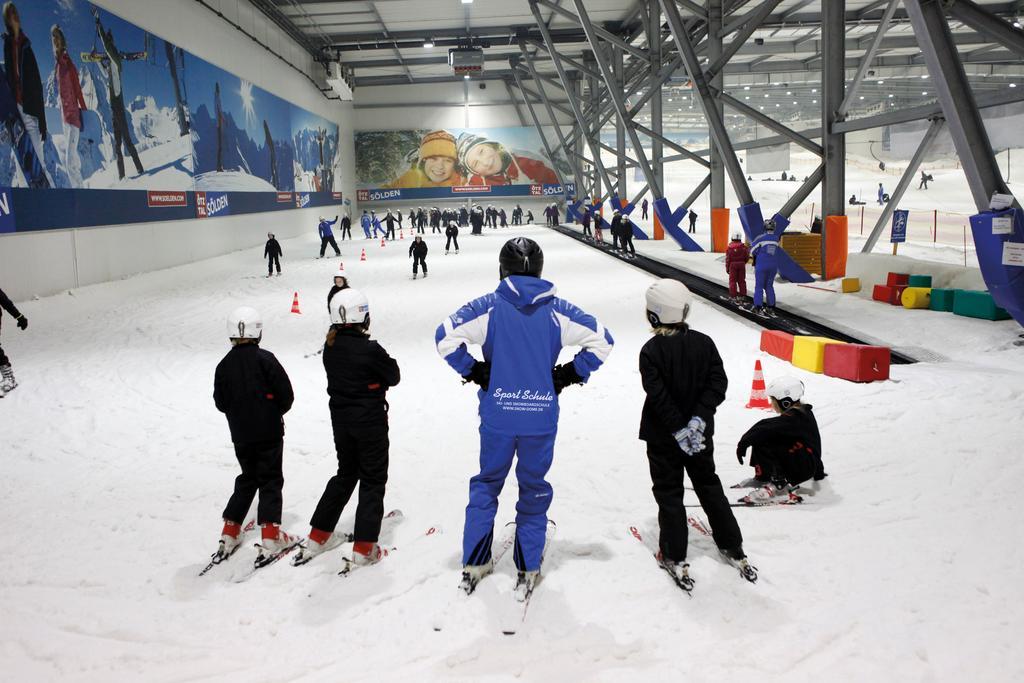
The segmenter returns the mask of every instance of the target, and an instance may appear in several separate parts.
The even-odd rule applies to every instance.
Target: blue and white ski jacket
[[[777,252],[779,249],[779,239],[774,233],[764,232],[754,239],[749,253],[754,257],[755,270],[772,270],[778,268],[778,261]]]
[[[582,347],[573,360],[575,369],[584,382],[607,359],[614,343],[611,335],[595,318],[572,304],[556,297],[556,289],[552,283],[536,277],[513,275],[502,280],[495,292],[471,301],[445,320],[438,328],[435,337],[438,352],[461,377],[469,373],[475,361],[466,346],[477,345],[482,347],[483,356],[491,365],[489,389],[479,391],[481,421],[490,429],[510,435],[533,435],[550,434],[556,432],[559,409],[552,378],[552,370],[564,346]]]
[[[325,219],[319,222],[318,231],[321,238],[331,237],[333,234],[331,227],[338,220],[332,221],[328,221]]]
[[[370,233],[371,221],[370,217],[366,214],[361,217],[360,222],[361,226],[368,237]]]

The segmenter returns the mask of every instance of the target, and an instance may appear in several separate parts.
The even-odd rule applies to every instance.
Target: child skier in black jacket
[[[243,472],[235,479],[234,491],[223,513],[224,525],[218,551],[214,555],[214,562],[225,560],[241,543],[241,526],[255,496],[259,492],[257,516],[262,538],[257,564],[296,545],[298,540],[281,530],[283,476],[282,467],[284,425],[283,417],[291,408],[294,398],[288,375],[273,354],[258,347],[262,334],[262,322],[257,310],[241,306],[228,318],[228,333],[233,347],[215,369],[214,400],[217,408],[226,415],[236,456]]]
[[[377,342],[369,338],[370,313],[367,298],[356,289],[349,288],[338,292],[332,301],[331,322],[323,352],[323,361],[327,377],[330,411],[338,462],[337,473],[328,482],[310,522],[312,528],[306,546],[295,560],[295,564],[303,564],[318,555],[345,542],[345,535],[333,533],[340,517],[358,482],[360,488],[355,520],[352,563],[372,564],[384,555],[378,544],[384,509],[385,488],[388,476],[389,440],[387,390],[400,382],[399,366]]]
[[[639,361],[641,379],[647,396],[642,411],[639,439],[646,441],[655,499],[658,505],[660,531],[658,561],[682,589],[690,590],[693,584],[687,561],[687,515],[684,503],[684,473],[689,475],[699,502],[707,514],[718,550],[750,581],[756,581],[756,569],[747,562],[742,546],[742,535],[716,473],[713,455],[714,413],[724,399],[728,382],[721,358],[712,338],[688,328],[686,321],[693,296],[681,282],[664,278],[651,285],[646,294],[647,316],[656,334],[642,348]]]
[[[821,480],[826,477],[821,457],[821,436],[810,404],[801,403],[804,391],[803,383],[794,377],[782,377],[770,382],[766,391],[778,416],[759,421],[744,434],[737,446],[738,461],[743,464],[747,449],[752,448],[750,464],[755,470],[755,478],[744,483],[757,488],[740,501],[754,505],[761,505],[782,502],[799,502],[799,497],[790,489],[810,479]]]
[[[427,278],[427,265],[425,259],[428,252],[428,245],[423,241],[422,237],[417,235],[414,241],[410,246],[409,251],[409,256],[414,259],[413,266],[413,279],[417,279],[418,270],[418,266],[422,265],[424,278]]]

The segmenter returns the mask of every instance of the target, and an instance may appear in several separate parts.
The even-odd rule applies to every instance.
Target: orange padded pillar
[[[828,280],[845,277],[849,247],[848,242],[848,216],[826,216],[824,230],[825,258],[823,264],[823,278]]]
[[[653,212],[653,240],[665,240],[665,235],[664,230],[659,218],[657,212]]]
[[[718,253],[724,253],[727,249],[729,242],[729,232],[730,210],[727,208],[711,208],[711,223],[712,251]]]

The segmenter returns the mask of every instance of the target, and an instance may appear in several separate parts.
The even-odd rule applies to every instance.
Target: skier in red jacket
[[[729,277],[729,293],[732,303],[742,303],[742,297],[747,297],[747,290],[745,278],[745,265],[749,258],[749,250],[742,240],[740,233],[735,233],[726,251],[725,267]]]

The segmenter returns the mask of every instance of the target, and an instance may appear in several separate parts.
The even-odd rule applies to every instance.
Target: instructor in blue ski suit
[[[774,313],[776,301],[774,289],[774,280],[778,273],[778,260],[779,240],[775,233],[776,225],[774,219],[768,219],[764,224],[764,232],[755,238],[750,249],[750,253],[754,260],[755,272],[754,311],[760,313]],[[767,303],[767,312],[763,303]]]
[[[325,251],[328,244],[332,246],[337,256],[340,256],[340,250],[333,235],[331,227],[338,222],[338,216],[332,221],[328,221],[321,215],[318,227],[318,233],[321,239],[320,258],[324,257]]]
[[[499,254],[500,283],[496,290],[464,305],[439,326],[435,335],[438,352],[465,381],[480,385],[480,473],[471,479],[463,542],[463,589],[471,593],[477,581],[491,571],[491,550],[498,497],[515,457],[519,494],[514,558],[522,583],[526,573],[534,582],[540,567],[553,488],[544,479],[552,463],[559,411],[557,394],[568,385],[585,383],[607,358],[614,344],[611,335],[594,317],[556,296],[555,285],[540,278],[544,255],[535,241],[517,236],[506,243]],[[564,346],[582,347],[570,363],[554,366]],[[481,345],[484,361],[477,360],[466,350],[468,345]]]
[[[360,224],[364,232],[366,240],[371,238],[371,234],[370,230],[371,226],[371,221],[370,217],[365,209],[360,220]]]

